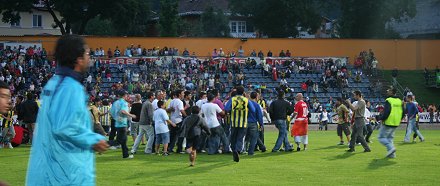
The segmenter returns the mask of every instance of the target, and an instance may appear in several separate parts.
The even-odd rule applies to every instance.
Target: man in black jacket
[[[209,136],[210,134],[210,130],[207,125],[204,119],[200,117],[199,112],[200,114],[200,108],[197,106],[192,106],[191,109],[191,113],[193,113],[184,119],[183,124],[183,128],[184,136],[187,140],[186,145],[188,155],[189,153],[190,166],[194,166],[197,154],[197,149],[199,149],[201,144],[200,137],[203,129]]]
[[[269,111],[270,117],[279,131],[278,137],[272,152],[278,152],[281,146],[283,142],[284,143],[285,151],[292,151],[292,147],[288,140],[287,135],[287,126],[286,119],[287,121],[287,116],[292,114],[293,110],[292,106],[289,102],[284,99],[284,95],[285,95],[284,91],[278,91],[278,99],[274,101],[270,104]]]
[[[38,112],[39,107],[32,93],[28,93],[27,95],[27,99],[21,104],[20,113],[23,123],[27,128],[29,132],[29,136],[30,138],[29,143],[33,142],[32,141],[33,133]]]

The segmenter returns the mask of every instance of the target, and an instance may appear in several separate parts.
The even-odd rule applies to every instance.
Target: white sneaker
[[[13,149],[13,147],[11,143],[8,143],[8,147],[9,149]]]
[[[136,152],[132,149],[130,152],[131,154],[135,154]]]
[[[110,150],[116,150],[118,148],[114,146],[110,146],[109,149]]]
[[[396,150],[397,149],[393,148],[388,151],[387,152],[386,157],[392,157],[393,155],[396,151]]]
[[[133,159],[134,158],[134,154],[133,156],[132,154],[128,156],[128,159]]]

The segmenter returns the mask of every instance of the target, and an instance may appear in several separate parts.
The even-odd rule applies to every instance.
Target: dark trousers
[[[183,137],[179,137],[179,130],[182,123],[182,122],[175,124],[178,126],[174,127],[170,126],[170,142],[168,148],[168,152],[173,152],[174,147],[176,144],[177,141],[177,151],[175,152],[180,152],[182,151]]]
[[[110,130],[111,130],[109,136],[109,141],[113,141],[116,135],[115,120],[113,119],[111,119],[111,123]]]
[[[349,148],[354,149],[356,144],[356,141],[359,141],[362,145],[364,149],[369,149],[369,147],[363,135],[363,128],[365,124],[365,119],[362,117],[358,117],[360,118],[355,118],[354,125],[352,129],[351,138]]]
[[[373,132],[373,126],[371,124],[367,124],[364,129],[366,134],[365,133],[365,138],[366,142],[370,142],[370,138]]]
[[[246,134],[246,128],[241,128],[231,127],[231,148],[233,152],[239,152],[239,153],[243,150],[244,138]]]
[[[259,132],[258,131],[258,127],[257,123],[248,123],[248,125],[246,135],[246,143],[249,143],[248,152],[249,155],[253,155],[254,153],[255,148],[258,140],[258,136]]]
[[[259,135],[259,139],[258,137],[257,142],[256,146],[258,147],[258,149],[262,150],[266,150],[266,148],[264,144],[264,129],[262,129],[258,131]]]
[[[120,128],[116,128],[117,132],[116,140],[121,146],[123,158],[127,158],[129,156],[127,144],[127,129],[126,127],[122,127]]]

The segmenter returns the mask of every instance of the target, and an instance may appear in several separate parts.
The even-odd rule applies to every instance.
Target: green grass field
[[[242,155],[239,163],[232,162],[232,155],[210,155],[202,154],[198,156],[196,167],[189,167],[187,154],[173,154],[167,157],[152,155],[137,154],[134,159],[122,159],[121,150],[109,151],[102,155],[97,155],[97,185],[301,185],[435,185],[439,184],[440,163],[439,159],[440,151],[440,130],[425,130],[421,131],[427,139],[424,143],[406,144],[401,143],[404,134],[404,130],[398,130],[395,139],[397,154],[397,159],[388,159],[384,158],[386,150],[376,139],[378,131],[373,134],[374,138],[371,147],[372,153],[363,153],[362,146],[356,146],[356,153],[346,153],[347,146],[337,146],[338,138],[335,131],[309,131],[309,147],[307,151],[295,152],[262,153],[258,152],[253,156]],[[0,149],[0,166],[2,170],[0,180],[6,181],[11,185],[24,185],[30,146],[22,146],[12,149]],[[266,132],[266,144],[270,150],[273,146],[278,132]],[[128,145],[133,144],[130,139]]]

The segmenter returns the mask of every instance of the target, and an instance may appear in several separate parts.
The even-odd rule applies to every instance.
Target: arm
[[[67,90],[65,91],[60,91],[54,99],[54,101],[63,100],[63,104],[54,104],[53,110],[56,110],[58,112],[53,112],[49,114],[49,121],[44,122],[51,122],[53,126],[52,128],[52,132],[55,138],[61,141],[65,141],[71,143],[79,148],[86,149],[92,149],[92,147],[96,150],[101,150],[105,149],[106,143],[100,141],[105,140],[105,137],[95,133],[91,130],[90,125],[84,123],[91,123],[89,114],[88,110],[85,110],[83,103],[86,101],[77,101],[78,99],[69,99],[65,100],[64,97],[71,97],[80,95],[78,100],[85,100],[85,96],[75,90]]]
[[[377,119],[380,120],[385,120],[389,117],[391,110],[391,106],[389,102],[387,100],[384,105],[384,109],[383,113],[377,116]]]
[[[256,106],[256,111],[257,119],[260,125],[260,127],[263,127],[264,125],[263,116],[262,112],[263,113],[260,106],[257,104],[259,106]]]
[[[346,100],[346,102],[350,109],[354,111],[358,109],[359,108],[358,105],[354,106],[352,105],[350,100]]]

